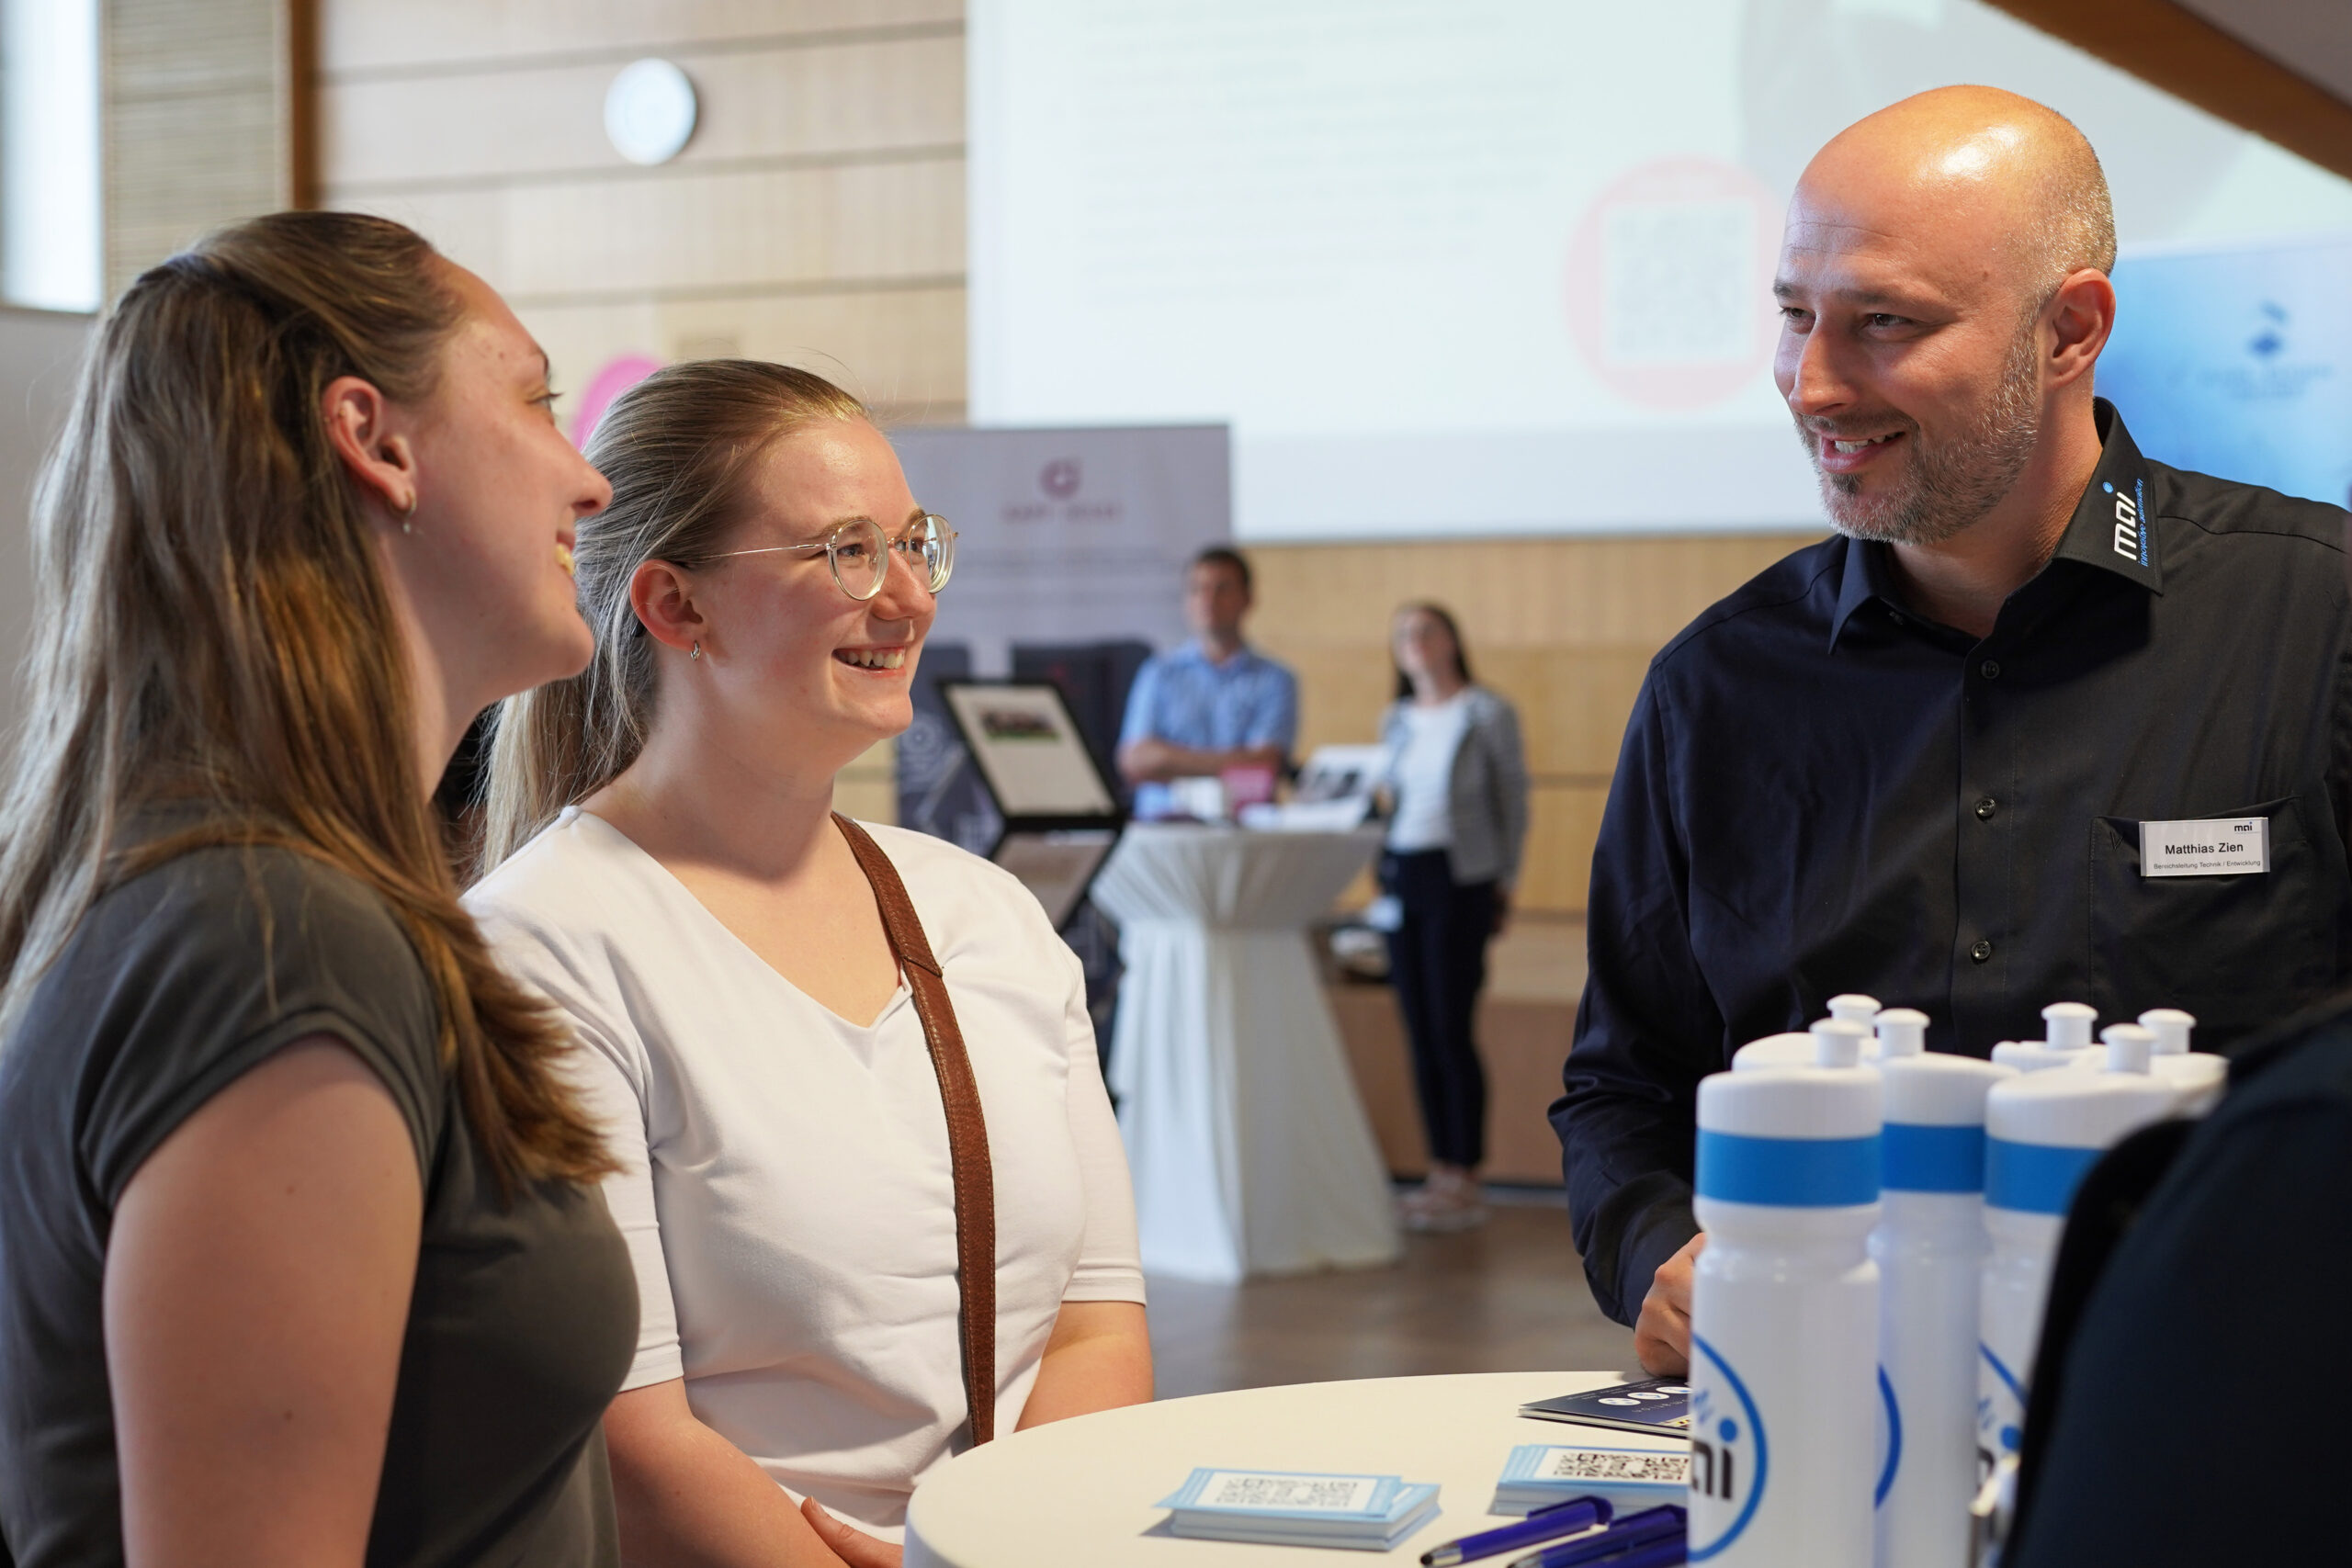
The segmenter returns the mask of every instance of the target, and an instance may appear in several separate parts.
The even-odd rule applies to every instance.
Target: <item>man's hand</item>
[[[1640,1312],[1634,1330],[1634,1348],[1642,1369],[1653,1377],[1687,1376],[1690,1369],[1690,1309],[1694,1263],[1706,1240],[1702,1232],[1657,1269]]]

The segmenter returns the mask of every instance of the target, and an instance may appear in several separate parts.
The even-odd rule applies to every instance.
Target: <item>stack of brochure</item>
[[[1219,1540],[1386,1551],[1437,1514],[1439,1488],[1435,1484],[1405,1483],[1399,1476],[1254,1471],[1200,1468],[1176,1491],[1156,1506],[1174,1510],[1168,1527],[1177,1536]]]
[[[1498,1515],[1524,1515],[1576,1497],[1605,1498],[1620,1514],[1663,1505],[1686,1506],[1689,1450],[1668,1450],[1596,1446],[1520,1445],[1513,1448],[1489,1510]]]

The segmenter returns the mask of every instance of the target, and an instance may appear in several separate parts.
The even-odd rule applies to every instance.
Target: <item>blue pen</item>
[[[1550,1541],[1609,1523],[1613,1514],[1611,1503],[1600,1497],[1583,1497],[1548,1506],[1529,1515],[1523,1521],[1472,1535],[1434,1548],[1420,1557],[1424,1568],[1451,1568],[1460,1563]]]
[[[1654,1539],[1645,1543],[1635,1545],[1619,1554],[1591,1562],[1590,1568],[1671,1568],[1687,1561],[1688,1546],[1686,1535],[1675,1534]],[[1533,1562],[1538,1559],[1532,1557],[1524,1561]]]
[[[1687,1548],[1687,1515],[1683,1508],[1668,1505],[1645,1510],[1616,1521],[1603,1531],[1549,1546],[1513,1561],[1507,1568],[1651,1568],[1651,1564],[1681,1562]],[[1671,1548],[1672,1556],[1652,1556],[1653,1552]]]

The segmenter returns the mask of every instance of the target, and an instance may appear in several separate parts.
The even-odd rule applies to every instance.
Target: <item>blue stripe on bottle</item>
[[[1876,1202],[1879,1195],[1882,1158],[1879,1136],[1841,1139],[1791,1139],[1735,1134],[1701,1129],[1697,1139],[1696,1186],[1698,1196],[1712,1200],[1784,1207],[1845,1207]]]
[[[2104,1151],[2099,1149],[2031,1144],[1987,1138],[1985,1201],[1988,1205],[2018,1212],[2064,1216],[2085,1175]]]
[[[1985,1179],[1985,1136],[1982,1126],[1949,1126],[1888,1122],[1883,1134],[1883,1186],[1890,1190],[1946,1193],[1973,1193],[1984,1190]]]

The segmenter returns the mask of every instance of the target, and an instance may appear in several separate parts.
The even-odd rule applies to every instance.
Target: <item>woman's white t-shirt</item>
[[[870,1025],[854,1024],[811,1000],[743,944],[662,866],[605,820],[572,808],[469,893],[466,901],[507,967],[555,1000],[578,1028],[584,1088],[624,1168],[605,1195],[636,1263],[640,1305],[639,1350],[624,1389],[684,1377],[691,1409],[784,1487],[895,1540],[913,1485],[950,1454],[968,1415],[962,1380],[951,1166],[940,1089],[905,983]],[[940,840],[888,827],[867,828],[900,874],[944,972],[979,1089],[993,1161],[997,1235],[998,1431],[1016,1426],[1063,1301],[1144,1301],[1128,1169],[1102,1080],[1079,963],[1028,891],[1003,870]]]
[[[1385,843],[1389,850],[1401,853],[1446,848],[1452,844],[1451,785],[1454,761],[1467,731],[1468,707],[1462,693],[1434,705],[1408,702],[1399,708],[1403,736],[1390,764],[1390,779],[1396,793],[1395,808]]]

